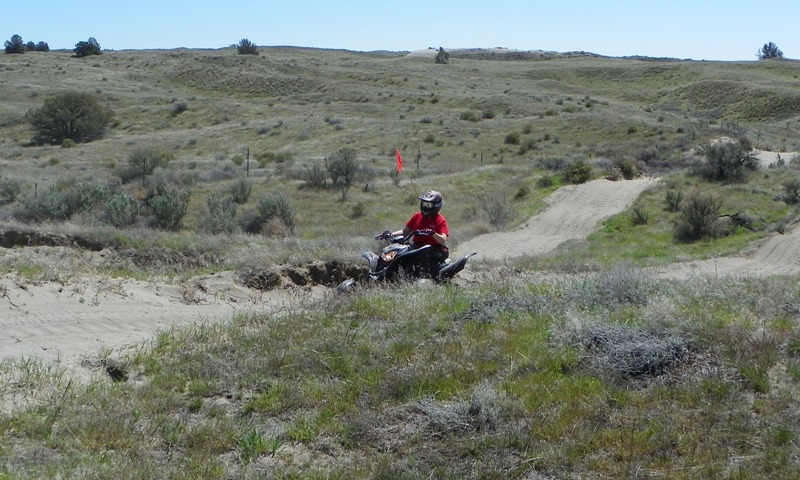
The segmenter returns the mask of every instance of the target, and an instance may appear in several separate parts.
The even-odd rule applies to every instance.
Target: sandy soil
[[[172,327],[232,318],[236,314],[275,312],[293,307],[305,298],[316,297],[326,294],[326,288],[258,290],[242,285],[231,271],[193,279],[182,284],[111,279],[100,277],[65,283],[49,282],[35,283],[11,275],[0,280],[0,360],[17,360],[34,357],[74,364],[97,356],[99,352],[111,353],[148,341],[155,333]]]
[[[101,277],[84,279],[66,284],[53,282],[35,283],[13,276],[0,277],[0,360],[18,360],[34,356],[75,365],[99,352],[115,351],[147,341],[157,332],[171,327],[230,318],[234,315],[255,312],[272,312],[292,307],[302,300],[334,294],[326,287],[291,289],[279,288],[264,292],[242,285],[232,272],[221,272],[180,284],[118,280]],[[478,236],[458,246],[455,256],[478,252],[476,259],[503,260],[517,256],[542,254],[554,249],[564,241],[583,238],[596,229],[602,220],[625,209],[647,188],[655,184],[658,179],[645,178],[615,182],[602,180],[561,188],[547,199],[548,206],[515,231]],[[659,275],[669,278],[687,278],[704,275],[721,276],[754,276],[800,274],[800,228],[783,235],[773,234],[748,254],[668,266],[657,270]],[[766,161],[777,160],[777,155],[763,154]]]

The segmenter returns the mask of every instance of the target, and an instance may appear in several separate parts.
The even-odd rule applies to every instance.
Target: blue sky
[[[246,38],[261,46],[285,45],[370,51],[375,50],[406,51],[442,47],[446,49],[496,47],[524,50],[583,51],[612,56],[640,55],[701,60],[755,60],[755,52],[767,42],[775,42],[787,58],[800,58],[800,0],[746,1],[742,0],[604,1],[552,0],[505,1],[447,0],[366,1],[284,0],[252,2],[235,0],[153,0],[93,2],[68,0],[39,0],[3,9],[0,19],[0,37],[7,40],[17,33],[26,41],[46,41],[51,49],[72,49],[77,42],[95,37],[103,49],[221,48]]]

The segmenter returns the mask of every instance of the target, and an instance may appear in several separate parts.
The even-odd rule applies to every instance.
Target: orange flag
[[[401,155],[398,148],[397,150],[396,148],[396,157],[397,171],[399,174],[402,170],[403,166],[403,160]]]

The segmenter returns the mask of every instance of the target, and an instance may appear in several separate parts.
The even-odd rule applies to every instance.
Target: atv
[[[390,231],[386,231],[374,237],[375,240],[389,242],[379,252],[365,251],[361,256],[368,263],[368,269],[364,277],[365,281],[372,282],[394,281],[401,279],[408,279],[413,280],[428,279],[438,283],[447,282],[464,268],[469,258],[477,253],[471,253],[453,262],[449,257],[446,247],[438,248],[428,245],[413,245],[410,240],[419,232],[413,231],[406,235],[392,235]],[[337,285],[337,291],[344,292],[351,290],[358,282],[353,279],[348,279]]]

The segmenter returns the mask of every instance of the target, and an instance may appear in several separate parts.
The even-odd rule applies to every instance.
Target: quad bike
[[[393,235],[388,230],[373,238],[379,241],[383,240],[390,242],[377,253],[367,250],[360,256],[368,262],[368,269],[364,277],[365,280],[373,282],[390,281],[400,279],[409,279],[413,280],[426,279],[439,283],[448,281],[465,267],[467,260],[478,252],[466,255],[456,261],[452,261],[447,255],[429,245],[415,247],[410,241],[419,232],[413,231],[406,235]],[[351,290],[358,282],[353,279],[348,279],[337,285],[337,291],[344,292]]]

